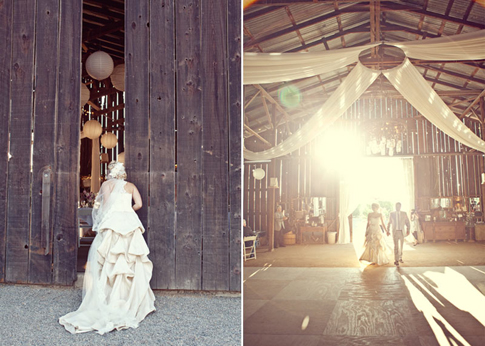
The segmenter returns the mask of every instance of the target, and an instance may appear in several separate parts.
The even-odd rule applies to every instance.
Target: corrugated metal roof
[[[254,17],[243,23],[256,40],[272,34],[271,38],[258,44],[264,52],[280,52],[305,50],[296,32],[288,14],[291,15],[298,26],[305,45],[314,45],[306,49],[311,52],[326,51],[322,38],[329,38],[326,43],[330,49],[342,49],[342,43],[338,21],[334,15],[334,3],[301,3],[288,5],[288,13],[284,6],[278,5],[255,6],[245,13]],[[438,36],[444,21],[440,16],[445,15],[449,1],[429,0],[425,10],[430,13],[437,13],[436,17],[429,15],[422,17],[420,13],[404,10],[386,12],[381,18],[381,34],[385,41],[391,42],[423,39],[415,33],[424,32],[428,38]],[[450,85],[464,86],[468,89],[483,90],[485,86],[481,82],[485,77],[485,69],[483,65],[477,72],[475,66],[470,66],[462,63],[429,64],[427,69],[421,66],[416,66],[422,74],[426,69],[426,79],[438,79],[439,83],[429,82],[437,91],[457,90]],[[337,87],[349,72],[347,67],[319,76],[322,82],[316,77],[306,78],[290,82],[302,91],[302,109],[287,109],[291,117],[304,117],[318,109],[318,105]],[[259,95],[246,110],[246,115],[252,128],[253,125],[263,130],[270,127],[261,99]],[[339,15],[341,28],[345,32],[360,25],[370,27],[370,12],[352,12]],[[366,44],[372,39],[368,29],[363,32],[349,33],[342,36],[347,47]],[[444,36],[476,31],[476,26],[463,26],[458,23],[446,21],[442,32]],[[470,0],[455,0],[449,14],[450,18],[463,19],[470,4]],[[485,9],[476,3],[466,21],[485,25]],[[423,8],[424,0],[406,0],[404,1],[392,1],[399,5],[415,6],[418,10]],[[278,96],[278,89],[282,82],[262,85],[275,100]],[[338,3],[338,8],[344,12],[346,8],[359,4],[358,11],[369,3],[353,2]],[[247,101],[257,90],[251,86],[245,86],[245,100]],[[326,15],[326,20],[307,25],[303,23]],[[454,74],[469,76],[473,74],[476,80],[470,82]],[[436,72],[441,68],[451,71],[449,74]],[[445,102],[451,102],[458,97],[445,97]],[[257,47],[248,47],[245,51],[259,51]],[[250,36],[244,35],[245,44],[250,41]],[[282,30],[286,30],[286,34],[274,35]],[[393,31],[386,31],[387,26],[391,26]],[[253,16],[261,11],[265,13],[259,16]],[[393,88],[386,82],[386,88]],[[466,103],[460,106],[466,108]],[[465,99],[461,95],[459,99]]]

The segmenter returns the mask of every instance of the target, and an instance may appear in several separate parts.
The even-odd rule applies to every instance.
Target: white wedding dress
[[[149,284],[152,275],[153,263],[148,259],[149,249],[143,237],[144,227],[132,207],[132,195],[125,190],[126,181],[118,179],[110,179],[104,183],[97,198],[93,214],[94,230],[98,232],[90,248],[83,286],[83,300],[78,310],[61,317],[59,321],[71,334],[93,331],[103,334],[115,329],[137,328],[139,323],[151,312],[155,310],[154,304],[155,298]]]
[[[389,257],[390,252],[388,247],[386,243],[379,225],[380,225],[381,217],[379,213],[379,216],[373,217],[369,217],[369,226],[366,232],[365,249],[363,253],[360,258],[360,260],[363,260],[380,265],[388,264],[390,262]]]

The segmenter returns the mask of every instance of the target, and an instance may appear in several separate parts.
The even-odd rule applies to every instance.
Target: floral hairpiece
[[[109,165],[111,166],[110,169],[109,176],[111,176],[113,178],[117,178],[125,174],[125,169],[123,163],[115,161],[115,162]]]

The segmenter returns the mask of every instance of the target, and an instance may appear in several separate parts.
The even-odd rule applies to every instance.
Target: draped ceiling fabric
[[[267,150],[259,152],[244,150],[244,158],[250,160],[266,160],[290,153],[309,142],[322,133],[346,111],[378,77],[382,73],[404,97],[409,102],[427,119],[452,138],[471,148],[485,152],[485,142],[477,136],[454,114],[406,57],[401,66],[385,71],[376,71],[366,68],[359,62],[343,82],[315,114],[297,131],[281,143]],[[361,51],[373,47],[369,45],[356,48],[347,48],[319,53],[245,53],[244,64],[244,82],[254,84],[283,81],[312,76],[334,69],[345,61],[356,62]],[[468,60],[485,59],[485,29],[471,33],[425,40],[400,43],[385,43],[402,49],[408,57],[433,60]],[[271,73],[278,77],[270,78]],[[303,59],[301,64],[298,58]]]

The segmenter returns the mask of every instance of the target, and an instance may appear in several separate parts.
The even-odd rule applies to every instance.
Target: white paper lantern
[[[95,139],[99,137],[101,135],[102,131],[102,127],[100,123],[98,121],[94,120],[88,120],[84,125],[83,130],[83,134],[87,137],[91,139]]]
[[[253,173],[253,177],[257,180],[262,180],[265,176],[265,171],[261,168],[258,168],[254,169],[252,173]]]
[[[124,64],[120,64],[115,67],[110,77],[113,85],[117,90],[121,91],[125,91],[125,66]]]
[[[105,148],[110,149],[114,148],[117,144],[117,140],[118,142],[116,135],[110,132],[106,132],[101,138],[101,143]]]
[[[86,70],[89,75],[93,78],[97,80],[102,80],[107,78],[113,73],[114,63],[110,55],[102,51],[97,51],[89,56],[86,61]]]
[[[89,101],[90,97],[90,91],[88,87],[85,84],[81,83],[81,107],[85,107],[83,106]]]
[[[125,163],[125,152],[121,152],[123,153],[119,153],[117,159],[118,162]]]

